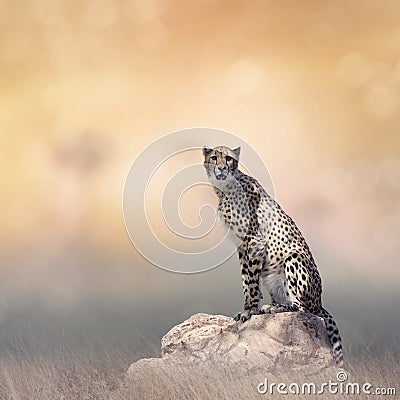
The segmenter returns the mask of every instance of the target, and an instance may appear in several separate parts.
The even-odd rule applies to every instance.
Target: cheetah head
[[[225,146],[220,146],[213,148],[203,147],[204,164],[208,177],[215,186],[220,187],[231,180],[234,172],[238,167],[240,151],[240,147],[233,150]]]

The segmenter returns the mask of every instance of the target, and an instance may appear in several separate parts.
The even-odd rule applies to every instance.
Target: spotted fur
[[[238,242],[238,253],[241,269],[244,297],[244,310],[235,317],[238,321],[245,321],[255,314],[294,311],[310,312],[323,318],[325,323],[335,359],[339,366],[343,365],[341,338],[336,324],[332,316],[322,307],[321,300],[322,286],[321,279],[309,247],[295,223],[267,193],[257,180],[241,172],[238,168],[240,148],[233,150],[225,146],[220,146],[213,149],[203,147],[204,164],[208,177],[219,199],[218,212],[219,217],[227,226]],[[263,281],[273,303],[260,308],[260,301],[262,297],[260,285]]]

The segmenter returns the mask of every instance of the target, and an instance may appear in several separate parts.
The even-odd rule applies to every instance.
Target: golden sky
[[[207,126],[227,130],[240,137],[258,151],[270,170],[275,186],[277,198],[299,224],[323,260],[337,254],[359,273],[377,274],[376,264],[398,275],[396,257],[400,230],[400,158],[400,1],[350,0],[320,1],[269,0],[259,1],[74,0],[70,1],[32,0],[0,0],[0,168],[2,217],[0,232],[5,260],[13,259],[24,249],[56,254],[72,241],[136,258],[123,227],[121,200],[124,181],[131,162],[146,146],[166,133],[193,126]],[[3,262],[1,268],[5,272],[10,264]]]

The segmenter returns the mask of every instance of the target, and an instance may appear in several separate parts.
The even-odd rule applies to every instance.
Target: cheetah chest
[[[221,225],[225,232],[227,232],[229,239],[234,243],[236,248],[240,246],[242,239],[238,236],[237,232],[233,229],[233,227],[228,220],[227,216],[232,214],[230,214],[230,212],[222,208],[218,208],[217,213],[217,219],[220,225]]]

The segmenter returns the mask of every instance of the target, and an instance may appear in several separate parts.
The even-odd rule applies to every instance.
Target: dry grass
[[[37,353],[33,355],[23,350],[3,357],[0,366],[0,400],[41,400],[62,399],[66,400],[85,399],[128,399],[132,398],[124,378],[126,369],[132,361],[134,355],[130,352],[123,353],[115,349],[111,352],[105,351],[98,353],[91,351],[82,351],[78,348],[73,350],[55,349],[44,354]]]
[[[181,369],[170,371],[154,371],[139,382],[131,382],[126,379],[126,372],[130,364],[139,357],[132,352],[112,349],[105,350],[104,345],[95,350],[85,351],[78,347],[66,349],[53,349],[47,352],[39,351],[29,353],[22,348],[5,351],[1,361],[0,372],[0,400],[44,400],[61,399],[65,400],[96,399],[118,400],[139,399],[255,399],[266,398],[287,399],[322,398],[319,396],[262,395],[257,392],[257,385],[266,377],[261,374],[242,376],[237,372],[220,369],[203,369],[195,374],[188,375]],[[398,399],[400,392],[399,378],[400,374],[400,359],[395,354],[381,354],[379,359],[369,354],[351,360],[348,367],[349,381],[362,383],[370,382],[376,387],[396,387],[397,396],[332,396],[324,395],[323,399],[335,398],[348,399],[381,398]],[[304,378],[292,374],[291,376],[268,377],[274,382],[304,382]],[[317,383],[326,379],[336,377],[329,376],[306,380]]]

